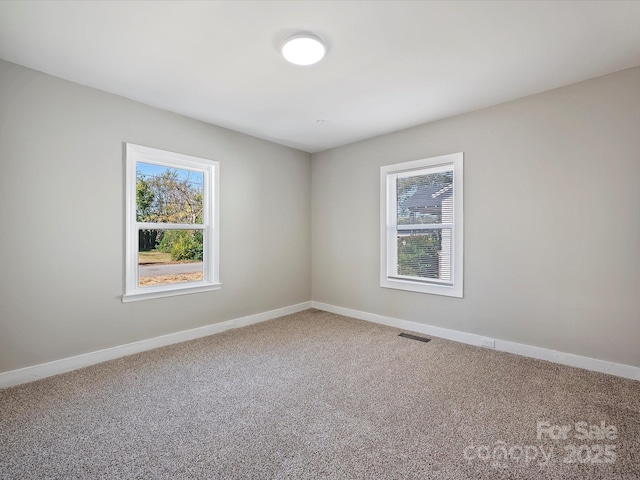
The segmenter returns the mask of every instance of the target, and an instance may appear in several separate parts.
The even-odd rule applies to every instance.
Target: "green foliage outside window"
[[[157,175],[145,175],[138,171],[136,186],[136,218],[137,222],[164,223],[202,224],[203,208],[203,189],[202,180],[195,182],[189,171],[168,168]],[[201,261],[203,257],[203,235],[201,230],[139,230],[139,251],[148,251],[156,249],[162,252],[169,253],[174,261],[188,260]]]
[[[157,249],[162,252],[169,253],[173,261],[188,260],[203,260],[203,236],[201,231],[185,230],[165,230],[159,243]]]
[[[433,233],[423,235],[418,235],[398,237],[398,275],[426,278],[439,278],[439,267],[438,252],[441,248],[439,235]]]

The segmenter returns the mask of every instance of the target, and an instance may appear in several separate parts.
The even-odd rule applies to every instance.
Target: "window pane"
[[[203,230],[139,230],[138,235],[139,246],[138,265],[138,285],[142,287],[187,282],[199,281],[203,280]]]
[[[203,206],[204,176],[202,172],[145,163],[136,162],[136,221],[142,222],[203,224]]]
[[[397,202],[397,225],[453,223],[453,169],[450,170],[442,172],[411,176],[399,176],[396,181]]]
[[[399,231],[397,239],[397,263],[397,275],[428,279],[438,279],[444,281],[451,281],[452,229],[443,228],[443,229]]]

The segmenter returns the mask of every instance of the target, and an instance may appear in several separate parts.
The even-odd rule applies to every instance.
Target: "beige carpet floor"
[[[309,310],[256,325],[131,356],[0,391],[0,479],[11,479],[419,479],[640,479],[640,382],[605,375],[434,338],[429,344],[397,336],[400,330],[315,310]]]

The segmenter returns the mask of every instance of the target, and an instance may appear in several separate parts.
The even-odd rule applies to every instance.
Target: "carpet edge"
[[[180,331],[134,342],[56,360],[44,363],[4,372],[0,372],[0,389],[22,384],[96,364],[130,355],[219,333],[235,328],[239,328],[270,320],[302,311],[311,308],[312,302],[308,301],[297,304],[291,305],[268,311],[187,330]]]
[[[640,367],[613,362],[544,348],[495,338],[495,350],[559,364],[640,381]],[[458,342],[480,347],[485,336],[395,318],[319,302],[311,301],[312,308],[371,322],[420,333]]]

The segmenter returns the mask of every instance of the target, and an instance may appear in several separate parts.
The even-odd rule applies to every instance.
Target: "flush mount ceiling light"
[[[322,41],[314,35],[306,33],[301,33],[288,38],[282,46],[282,54],[286,60],[293,64],[305,66],[314,64],[318,62],[324,57],[326,50]]]

